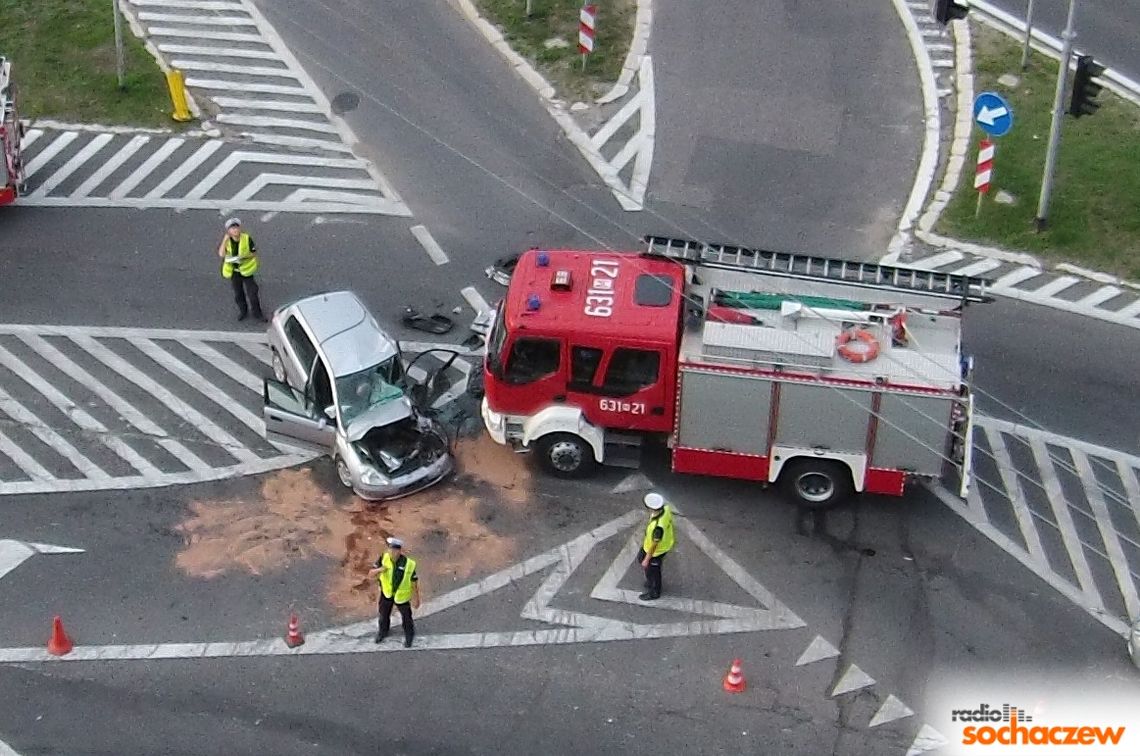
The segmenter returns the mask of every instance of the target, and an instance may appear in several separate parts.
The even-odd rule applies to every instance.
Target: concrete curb
[[[643,210],[644,188],[647,184],[650,165],[645,163],[644,153],[652,157],[652,140],[655,128],[653,107],[648,108],[649,122],[643,121],[637,139],[644,140],[648,134],[649,143],[646,148],[639,151],[630,188],[623,185],[616,169],[603,156],[599,146],[594,145],[589,135],[571,116],[564,101],[558,99],[554,87],[522,56],[511,48],[497,27],[482,17],[472,0],[454,0],[460,12],[507,61],[515,71],[541,98],[544,107],[597,174],[610,189],[615,198],[626,212]],[[632,45],[624,65],[631,65],[631,60],[638,59],[638,71],[651,70],[651,58],[646,53],[651,16],[649,0],[644,0],[645,8],[639,3],[635,43],[643,33],[641,51],[637,56]],[[613,95],[612,102],[628,92],[631,73],[622,90],[617,93],[623,79],[605,96]],[[648,90],[643,80],[642,88],[652,100],[652,78],[650,74]]]
[[[611,89],[604,95],[594,100],[598,104],[607,104],[621,98],[627,93],[633,77],[641,68],[642,60],[648,52],[648,45],[652,21],[652,0],[638,0],[633,39],[617,81]]]
[[[912,13],[902,0],[891,0],[905,29],[918,69],[923,99],[925,131],[923,147],[914,185],[902,214],[897,232],[889,247],[890,253],[899,253],[905,245],[908,234],[919,214],[923,203],[933,183],[938,165],[940,132],[941,128],[938,95],[933,66],[921,33]]]

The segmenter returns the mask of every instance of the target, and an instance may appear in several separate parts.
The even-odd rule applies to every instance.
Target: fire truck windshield
[[[487,347],[487,354],[488,366],[492,375],[502,377],[503,353],[507,335],[505,322],[506,318],[505,312],[506,304],[505,300],[500,306],[494,317],[492,328],[488,336]]]

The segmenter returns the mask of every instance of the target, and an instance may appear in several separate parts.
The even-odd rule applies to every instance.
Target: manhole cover
[[[340,115],[356,109],[359,105],[360,101],[359,95],[353,92],[342,92],[334,97],[331,102],[331,106],[333,113]]]

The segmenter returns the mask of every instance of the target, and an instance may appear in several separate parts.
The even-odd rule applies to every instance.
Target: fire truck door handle
[[[567,398],[565,394],[561,394],[553,396],[553,401],[558,402],[564,402]]]
[[[666,409],[662,406],[655,406],[651,408],[651,413],[656,416],[664,415]]]

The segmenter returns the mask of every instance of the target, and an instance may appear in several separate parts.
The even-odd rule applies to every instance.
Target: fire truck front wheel
[[[593,473],[596,466],[592,447],[581,437],[567,433],[555,433],[544,436],[537,441],[536,447],[542,467],[554,475],[565,478],[579,478],[586,477]]]
[[[780,475],[780,485],[784,492],[788,496],[799,506],[812,509],[824,509],[838,505],[848,498],[854,492],[850,472],[845,465],[831,460],[797,459],[786,464]]]

